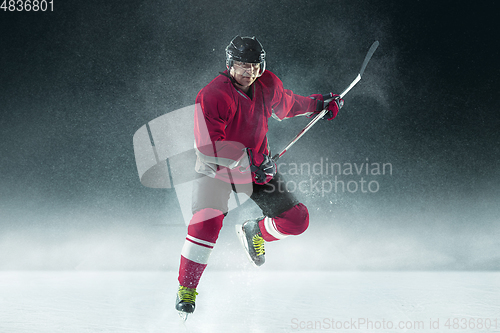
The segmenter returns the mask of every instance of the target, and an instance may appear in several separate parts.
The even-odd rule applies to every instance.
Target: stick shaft
[[[317,122],[328,112],[325,108],[311,120],[308,125],[301,130],[302,131],[298,133],[294,139],[290,141],[288,145],[279,153],[273,156],[272,158],[275,162],[297,141]]]

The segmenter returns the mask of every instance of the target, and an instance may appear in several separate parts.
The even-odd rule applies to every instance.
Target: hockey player
[[[307,207],[299,202],[292,193],[278,185],[284,181],[271,157],[267,139],[268,119],[272,116],[282,119],[302,115],[310,116],[326,108],[330,111],[326,117],[330,120],[334,118],[343,104],[343,100],[338,98],[324,106],[323,96],[319,94],[306,97],[297,95],[284,88],[280,79],[266,68],[265,52],[260,43],[255,37],[244,37],[236,36],[226,48],[226,71],[221,73],[198,93],[196,100],[195,123],[195,138],[197,159],[196,170],[201,176],[194,182],[193,195],[193,216],[188,227],[187,235],[181,254],[178,282],[179,286],[176,302],[176,308],[184,318],[195,310],[196,289],[223,224],[223,220],[228,211],[228,202],[231,191],[246,193],[262,210],[264,216],[236,226],[238,235],[248,256],[257,267],[265,262],[264,243],[279,240],[291,235],[298,235],[305,231],[309,223],[309,217]]]

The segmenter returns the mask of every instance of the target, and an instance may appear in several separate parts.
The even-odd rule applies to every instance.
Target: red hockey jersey
[[[274,74],[267,70],[250,86],[252,98],[234,86],[228,76],[219,75],[199,92],[196,99],[195,118],[194,124],[195,144],[197,156],[196,171],[226,181],[236,183],[244,183],[251,182],[250,173],[246,167],[248,162],[244,148],[251,148],[256,152],[269,154],[269,150],[267,138],[268,126],[268,120],[273,114],[280,119],[288,118],[313,112],[316,108],[316,101],[310,98],[294,94],[291,90],[284,89],[281,80]]]

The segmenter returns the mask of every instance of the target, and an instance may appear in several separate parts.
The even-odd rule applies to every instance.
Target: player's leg
[[[181,253],[178,281],[179,281],[179,288],[176,305],[176,309],[185,313],[192,313],[195,307],[196,289],[199,283],[201,277],[207,265],[210,255],[215,244],[222,226],[224,217],[227,212],[227,203],[231,190],[231,185],[208,177],[202,177],[194,182],[193,193],[193,216],[189,224],[186,238]]]

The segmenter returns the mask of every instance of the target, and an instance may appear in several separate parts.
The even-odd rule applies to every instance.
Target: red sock
[[[203,272],[207,265],[205,264],[200,264],[195,262],[188,259],[183,256],[181,256],[178,281],[180,285],[186,287],[191,288],[195,288],[197,287]]]
[[[182,250],[179,271],[178,281],[182,286],[190,288],[196,288],[207,265],[208,259],[218,237],[219,232],[222,226],[224,215],[219,211],[207,208],[200,211],[194,214],[188,228],[188,233]]]

